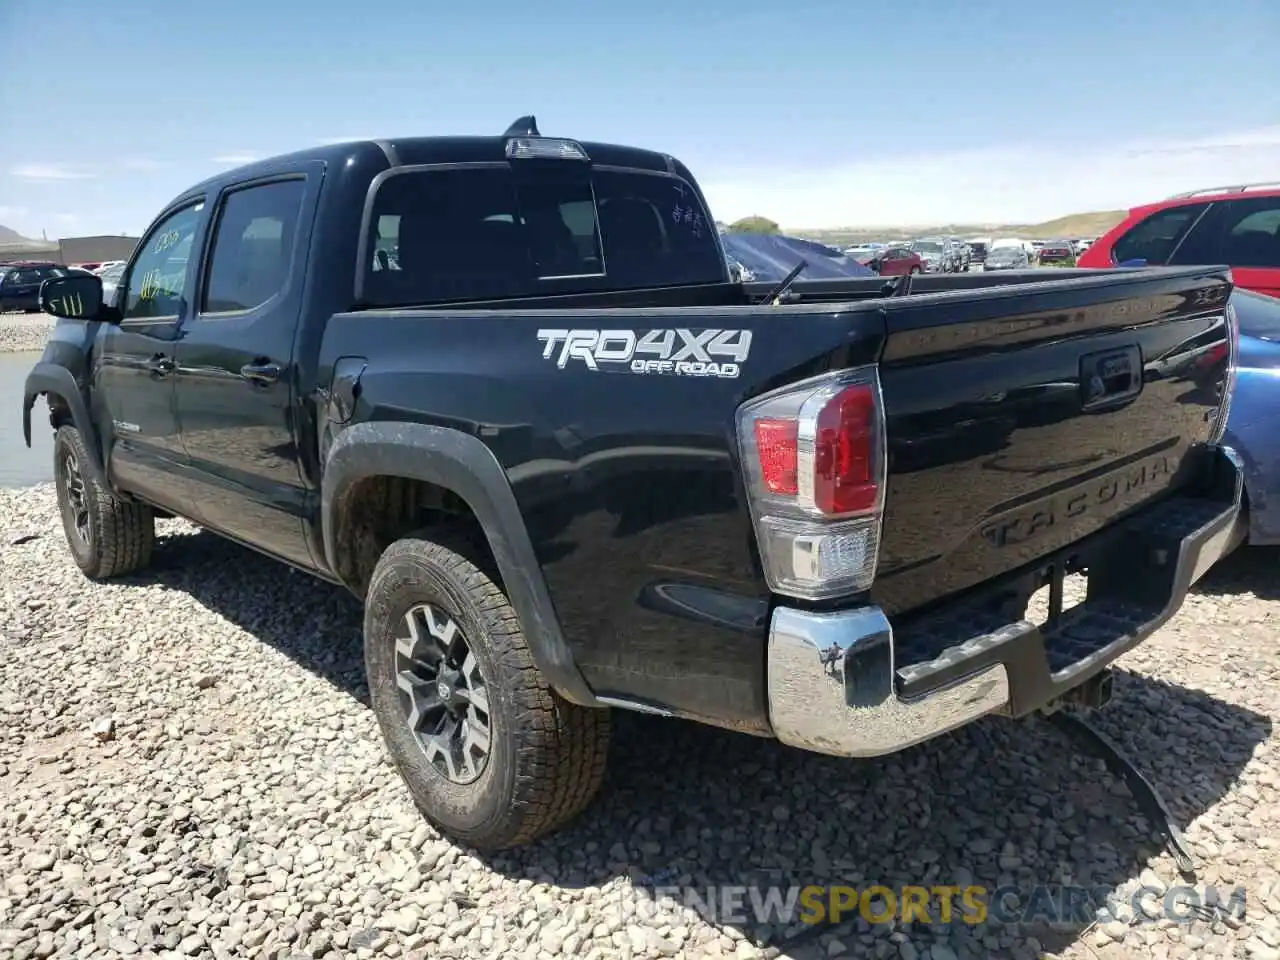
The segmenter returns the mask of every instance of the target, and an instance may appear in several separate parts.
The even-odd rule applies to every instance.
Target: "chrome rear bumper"
[[[1180,607],[1190,586],[1218,560],[1238,546],[1244,534],[1241,460],[1230,448],[1221,448],[1215,482],[1203,495],[1167,500],[1045,560],[1062,565],[1068,556],[1099,576],[1084,602],[1048,625],[996,618],[971,597],[896,636],[893,627],[880,607],[870,606],[839,612],[815,612],[777,606],[771,619],[767,658],[768,710],[775,737],[791,746],[834,756],[869,757],[897,752],[992,713],[1023,717],[1079,687],[1165,623]]]
[[[840,613],[815,613],[777,607],[772,618],[768,650],[768,685],[770,720],[777,738],[790,746],[835,756],[868,757],[896,752],[1007,706],[1010,697],[1007,670],[1002,664],[994,664],[947,689],[917,701],[905,701],[896,694],[892,626],[878,606]]]

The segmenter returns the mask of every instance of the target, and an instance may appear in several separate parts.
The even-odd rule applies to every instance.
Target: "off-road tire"
[[[89,468],[89,454],[83,438],[75,426],[65,425],[57,429],[54,441],[54,476],[60,515],[70,551],[77,566],[90,579],[99,580],[131,573],[147,567],[151,560],[155,537],[154,515],[147,505],[118,498],[98,482]],[[78,529],[72,490],[77,481],[81,492],[80,514],[84,522]]]
[[[481,850],[497,850],[526,844],[564,825],[589,806],[603,780],[609,745],[610,711],[578,706],[558,697],[535,665],[516,614],[482,553],[462,531],[434,529],[395,541],[377,562],[368,590],[364,622],[364,653],[372,704],[390,754],[422,814],[447,836]],[[482,770],[472,783],[456,783],[430,763],[407,721],[397,682],[396,636],[410,608],[429,603],[456,621],[483,673],[489,698],[490,749]]]

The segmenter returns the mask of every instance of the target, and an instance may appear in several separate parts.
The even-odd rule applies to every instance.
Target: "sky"
[[[31,237],[141,232],[163,205],[186,187],[230,166],[328,140],[501,132],[519,115],[534,113],[544,134],[631,144],[672,153],[692,168],[718,220],[761,214],[791,228],[1040,221],[1075,212],[1128,207],[1192,188],[1280,178],[1280,0],[1072,0],[1061,4],[1030,0],[777,0],[617,2],[488,0],[470,3],[231,0],[199,2],[0,0],[0,223]]]

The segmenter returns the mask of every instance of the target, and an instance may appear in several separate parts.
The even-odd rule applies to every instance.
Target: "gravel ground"
[[[56,322],[54,318],[43,314],[0,313],[0,352],[22,352],[43,350],[46,341]]]
[[[661,873],[689,885],[997,883],[1173,884],[1176,872],[1125,786],[1046,723],[991,720],[881,762],[857,763],[809,755],[764,740],[634,714],[619,718],[610,774],[599,800],[573,827],[533,847],[486,859],[444,841],[419,818],[385,755],[360,677],[359,609],[349,595],[177,521],[162,522],[154,569],[116,584],[91,585],[74,570],[57,523],[51,486],[0,492],[0,875],[0,956],[431,957],[658,957],[865,956],[925,960],[991,957],[1280,957],[1280,661],[1275,552],[1242,552],[1211,573],[1177,619],[1121,664],[1115,701],[1094,719],[1137,760],[1168,801],[1198,861],[1200,886],[1247,887],[1245,918],[1135,923],[1122,912],[1076,928],[845,923],[797,946],[776,926],[714,922],[706,913],[644,910],[644,879]]]

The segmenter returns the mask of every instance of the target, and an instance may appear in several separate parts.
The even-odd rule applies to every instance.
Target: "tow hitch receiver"
[[[1074,706],[1084,709],[1098,709],[1107,705],[1113,699],[1113,671],[1107,669],[1089,679],[1063,696],[1061,700],[1061,704]]]

